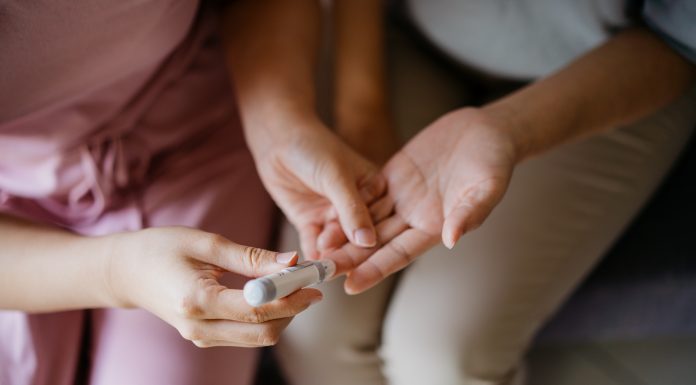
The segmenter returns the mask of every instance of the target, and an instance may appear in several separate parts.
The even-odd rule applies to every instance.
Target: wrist
[[[305,108],[285,106],[278,106],[275,108],[269,108],[265,110],[259,111],[253,116],[245,118],[243,124],[246,139],[249,147],[255,159],[258,159],[271,151],[278,146],[283,146],[306,135],[312,134],[318,130],[326,129],[315,112]]]
[[[128,247],[129,239],[134,233],[116,233],[105,236],[91,239],[99,249],[104,250],[100,255],[101,286],[102,290],[100,292],[101,301],[105,303],[106,307],[125,308],[130,308],[135,307],[134,301],[132,300],[128,290],[131,286],[128,281],[132,274],[127,273],[131,264],[130,260],[133,253],[137,248]]]
[[[491,121],[491,125],[501,132],[508,140],[512,158],[516,164],[531,156],[534,152],[532,142],[532,133],[529,129],[523,114],[516,108],[503,100],[500,102],[495,102],[480,108],[480,111]]]

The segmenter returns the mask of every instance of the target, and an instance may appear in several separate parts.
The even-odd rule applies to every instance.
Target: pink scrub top
[[[217,9],[193,0],[0,0],[0,212],[91,236],[155,226],[183,225],[221,234],[240,244],[268,247],[274,208],[256,173],[252,159],[244,141],[219,39]],[[191,377],[202,383],[216,383],[222,377],[238,383],[252,383],[256,351],[237,349],[201,350],[179,337],[177,331],[143,310],[101,310],[35,314],[0,310],[0,384],[68,385],[74,383],[80,360],[82,335],[89,333],[93,342],[89,349],[92,380],[107,379],[112,383],[134,383],[134,377],[145,383],[188,384]],[[238,288],[244,282],[241,277],[231,276],[226,283]]]
[[[5,0],[0,5],[0,212],[67,228],[82,234],[96,235],[117,231],[140,229],[151,225],[149,216],[155,208],[178,190],[196,189],[200,184],[220,176],[209,170],[221,162],[233,163],[237,169],[254,169],[244,142],[217,34],[218,12],[193,0],[89,0]],[[250,196],[246,206],[264,215],[270,215],[270,202],[265,193]],[[150,184],[165,174],[175,174],[177,181],[151,188]],[[182,217],[193,208],[180,207]],[[182,224],[195,225],[195,221],[182,220]]]

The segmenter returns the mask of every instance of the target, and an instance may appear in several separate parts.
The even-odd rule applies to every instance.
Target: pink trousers
[[[4,76],[0,76],[0,212],[58,226],[88,236],[160,226],[183,225],[221,234],[241,244],[268,248],[274,207],[259,180],[242,134],[218,36],[218,11],[213,8],[203,10],[197,1],[143,1],[103,2],[62,0],[33,2],[9,1],[0,14],[0,24],[7,27],[0,34],[0,62]],[[99,309],[48,314],[29,314],[13,311],[0,311],[0,385],[65,385],[77,383],[127,385],[165,385],[251,384],[258,352],[253,349],[223,348],[199,349],[179,336],[176,330],[144,310]],[[240,285],[241,277],[232,278],[231,285]]]
[[[69,385],[81,378],[94,385],[176,385],[251,384],[258,350],[242,348],[218,348],[200,349],[182,338],[175,329],[144,310],[97,309],[48,314],[29,314],[12,311],[0,311],[0,385]],[[251,157],[244,145],[238,127],[227,126],[194,141],[186,150],[176,150],[158,160],[147,183],[136,195],[137,205],[123,210],[137,211],[145,226],[185,225],[221,234],[241,244],[267,247],[269,240],[273,207],[256,174]],[[125,216],[115,213],[107,213],[94,225],[100,232],[122,230],[133,225],[117,219]],[[240,285],[242,277],[232,277],[232,285]]]

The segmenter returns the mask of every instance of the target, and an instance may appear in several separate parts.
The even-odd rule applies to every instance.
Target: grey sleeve
[[[696,64],[696,0],[645,0],[643,10],[643,17],[648,27],[663,38],[665,42],[690,61]]]

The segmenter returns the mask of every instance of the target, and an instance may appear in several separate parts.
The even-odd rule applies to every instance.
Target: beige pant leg
[[[696,122],[696,91],[661,112],[637,124],[576,143],[563,146],[545,155],[526,162],[517,168],[506,196],[481,228],[463,237],[452,252],[439,246],[419,258],[402,276],[392,298],[385,322],[382,353],[388,382],[395,385],[450,384],[503,384],[509,381],[535,333],[617,238],[655,190],[684,146]]]
[[[393,278],[358,296],[348,296],[343,291],[343,278],[320,286],[325,300],[296,317],[284,333],[279,344],[275,348],[275,353],[283,369],[285,375],[293,385],[373,385],[386,383],[382,371],[383,362],[377,352],[381,339],[382,321],[393,284]],[[390,76],[394,87],[398,85],[399,92],[395,96],[395,106],[401,105],[401,100],[418,100],[413,108],[407,108],[397,115],[397,124],[404,138],[412,135],[444,112],[465,104],[467,94],[464,87],[453,87],[452,76],[430,64],[430,58],[419,50],[414,48],[409,40],[398,34],[391,34],[389,44],[390,53],[398,65],[393,66]],[[287,222],[283,227],[280,245],[280,250],[300,250],[296,232]]]
[[[279,344],[273,349],[286,377],[292,385],[376,385],[385,383],[381,370],[382,362],[376,351],[381,339],[382,322],[393,280],[389,279],[368,292],[355,296],[346,295],[343,290],[343,279],[341,278],[322,284],[318,288],[324,293],[324,299],[296,317],[283,334]],[[299,250],[299,243],[296,230],[286,221],[283,226],[280,246],[281,250]]]

